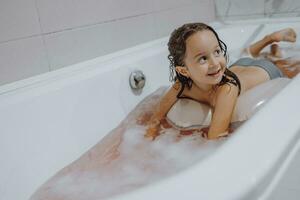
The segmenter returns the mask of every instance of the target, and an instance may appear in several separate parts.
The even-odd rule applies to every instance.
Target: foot
[[[282,51],[280,50],[279,45],[275,44],[273,44],[270,46],[270,50],[271,56],[278,58],[282,58],[283,54],[282,56]]]
[[[271,34],[270,35],[271,39],[275,42],[285,41],[288,42],[294,42],[296,41],[296,37],[297,35],[295,31],[291,28],[285,28],[287,29],[283,29],[275,32]]]
[[[273,63],[282,71],[282,72],[286,77],[291,78],[295,77],[299,72],[300,74],[300,60],[285,59],[283,60],[278,60]]]

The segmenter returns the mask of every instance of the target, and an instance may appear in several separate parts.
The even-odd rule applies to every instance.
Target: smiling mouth
[[[214,76],[218,74],[220,74],[218,73],[222,70],[220,68],[219,70],[213,73],[208,74],[208,76]]]

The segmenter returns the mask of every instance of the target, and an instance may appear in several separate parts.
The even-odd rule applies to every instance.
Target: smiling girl
[[[227,48],[224,42],[220,40],[218,34],[208,25],[201,23],[189,23],[182,26],[177,29],[172,33],[168,43],[170,66],[170,79],[175,82],[172,87],[168,90],[157,105],[154,113],[148,123],[148,127],[145,136],[154,139],[159,135],[159,126],[174,103],[180,98],[189,98],[209,105],[212,109],[212,117],[211,124],[205,136],[209,139],[215,139],[227,135],[232,115],[238,96],[246,91],[259,84],[278,77],[286,76],[291,78],[297,74],[287,74],[283,68],[282,63],[287,64],[284,60],[273,62],[267,59],[242,58],[227,68]],[[256,56],[266,46],[274,42],[285,41],[294,42],[296,39],[296,33],[291,29],[285,29],[268,35],[261,40],[250,46],[247,50],[252,56]],[[274,55],[278,54],[279,49],[274,47],[275,50],[271,51]]]

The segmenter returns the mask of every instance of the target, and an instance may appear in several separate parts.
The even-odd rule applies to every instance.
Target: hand
[[[170,124],[169,123],[166,119],[167,118],[164,118],[160,120],[160,122],[161,126],[165,129],[172,128],[172,125]]]
[[[149,111],[145,112],[143,112],[137,119],[136,121],[138,125],[144,125],[148,124],[153,114],[153,112]]]
[[[146,134],[144,136],[147,138],[149,138],[153,140],[159,135],[160,127],[160,120],[156,119],[153,119],[149,121],[147,131],[146,129]]]
[[[155,140],[155,139],[159,134],[160,129],[159,125],[152,127],[148,127],[147,131],[146,129],[146,134],[144,135],[146,138],[150,138],[151,140]]]
[[[201,133],[202,131],[201,135],[203,138],[208,139],[209,126],[207,127],[201,128],[200,131]]]
[[[229,127],[227,131],[224,132],[219,134],[217,137],[218,138],[212,138],[215,139],[221,138],[223,137],[227,137],[234,131],[233,128]],[[202,132],[201,134],[203,138],[208,139],[209,126],[207,127],[205,127],[200,130]]]

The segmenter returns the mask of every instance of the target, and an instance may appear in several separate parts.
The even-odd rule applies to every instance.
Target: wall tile
[[[52,70],[60,68],[64,66],[90,59],[135,45],[141,43],[155,39],[155,30],[153,27],[153,18],[149,15],[144,16],[136,17],[98,25],[90,27],[50,34],[45,36],[46,45],[49,53],[49,58]]]
[[[297,0],[265,0],[265,13],[269,15],[281,13],[298,13],[299,15],[300,9],[300,2]]]
[[[0,24],[1,28],[0,37],[0,73],[0,84],[7,83],[29,77],[38,74],[66,66],[126,48],[161,37],[168,36],[175,27],[187,22],[201,21],[206,22],[211,21],[215,17],[213,1],[207,0],[180,0],[176,1],[168,0],[159,1],[135,0],[30,0],[4,0],[0,2]]]
[[[200,2],[207,2],[211,0],[175,0],[177,1],[171,0],[152,0],[154,4],[154,10],[157,11],[165,10],[170,9],[178,8],[182,6],[184,6],[191,5],[196,3],[196,4]]]
[[[0,44],[0,85],[22,79],[39,74],[44,73],[50,71],[47,62],[47,58],[44,47],[42,39],[39,35],[36,37],[28,38],[20,40],[17,40]]]
[[[216,10],[218,18],[234,20],[235,19],[239,19],[270,17],[296,17],[300,16],[300,1],[296,0],[263,0],[265,1],[257,0],[252,1],[242,0],[215,0]]]
[[[34,0],[2,0],[0,3],[0,24],[1,28],[0,35],[0,42],[12,40],[18,38],[22,38],[34,35],[40,34],[41,33],[38,17]]]
[[[243,0],[215,0],[216,6],[217,16],[220,17],[224,18],[232,16],[249,15],[256,15],[260,14],[263,15],[264,13],[264,1],[258,0],[249,1]]]
[[[73,28],[77,28],[82,26],[91,25],[103,22],[111,21],[117,19],[133,16],[145,14],[153,11],[153,1],[141,0],[85,0],[87,1],[79,0],[37,0],[37,4],[40,15],[42,30],[45,33],[54,32]]]
[[[213,2],[209,1],[203,2],[205,1],[199,1],[199,2],[192,5],[182,7],[161,12],[155,14],[155,25],[157,32],[157,38],[162,37],[169,36],[172,31],[179,26],[180,26],[185,23],[192,22],[207,22],[212,21],[215,17],[214,9],[214,5]]]

